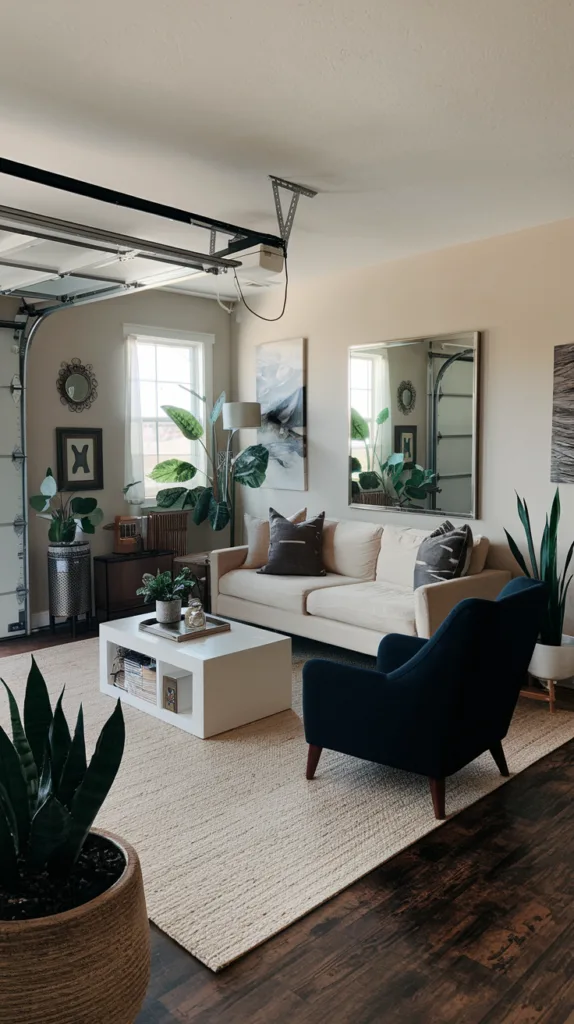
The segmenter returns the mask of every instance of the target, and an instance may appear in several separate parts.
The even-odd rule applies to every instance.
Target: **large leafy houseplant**
[[[358,475],[358,480],[352,480],[353,497],[362,491],[380,490],[397,506],[408,506],[417,501],[423,501],[432,493],[438,491],[435,474],[412,462],[407,462],[402,453],[391,453],[384,462],[380,459],[378,450],[380,429],[389,418],[389,409],[385,408],[377,414],[375,436],[371,443],[369,424],[357,410],[351,409],[351,441],[362,441],[365,448],[366,460],[366,470],[357,457],[351,457],[351,473]]]
[[[540,644],[559,647],[562,643],[567,594],[572,580],[568,573],[574,550],[574,541],[569,547],[562,571],[558,571],[558,536],[560,516],[560,504],[559,489],[557,488],[553,499],[550,514],[546,516],[538,558],[536,554],[532,533],[530,517],[526,501],[517,495],[517,509],[519,518],[524,530],[528,552],[529,566],[512,536],[504,529],[510,549],[522,572],[528,577],[545,581],[548,589],[548,605],[540,633]]]
[[[218,452],[216,426],[226,400],[224,391],[215,402],[209,418],[211,434],[211,455],[204,443],[204,427],[189,410],[173,406],[162,406],[162,410],[176,425],[185,438],[199,443],[204,450],[208,464],[207,483],[190,488],[186,485],[197,475],[197,467],[190,462],[174,458],[159,463],[149,475],[153,481],[175,485],[159,491],[156,497],[158,510],[192,510],[194,524],[199,525],[207,519],[214,531],[223,530],[232,520],[234,513],[234,483],[254,488],[260,487],[264,482],[270,454],[264,445],[252,445],[247,447],[236,456],[232,457],[229,444],[226,452]],[[205,403],[205,398],[192,392],[196,397]]]
[[[64,496],[59,489],[51,469],[47,468],[45,477],[40,486],[40,494],[30,497],[30,505],[37,512],[38,517],[50,521],[48,536],[51,542],[70,544],[74,542],[78,526],[84,534],[94,534],[96,526],[100,524],[103,518],[103,511],[98,507],[96,498],[69,495],[65,501]]]
[[[28,888],[31,877],[41,875],[66,879],[74,868],[96,816],[114,781],[122,758],[125,740],[124,721],[120,701],[103,727],[94,752],[88,764],[85,747],[83,710],[81,705],[72,736],[62,706],[63,690],[53,711],[42,673],[33,658],[26,688],[22,720],[14,694],[2,680],[9,702],[12,738],[0,727],[0,887],[17,893]]]

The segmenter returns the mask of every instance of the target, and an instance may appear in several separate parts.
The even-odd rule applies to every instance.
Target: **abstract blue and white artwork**
[[[270,456],[264,487],[303,491],[307,489],[306,346],[303,338],[260,344],[256,350],[256,397],[261,406],[261,426],[258,431],[258,442],[268,448]]]

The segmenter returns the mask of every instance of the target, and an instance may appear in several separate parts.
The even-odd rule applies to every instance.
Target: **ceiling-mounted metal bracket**
[[[317,195],[317,191],[305,186],[280,178],[276,176],[270,175],[277,218],[280,234],[287,249],[288,243],[293,224],[294,218],[300,196],[304,196],[308,198],[313,198]],[[287,216],[284,217],[279,189],[287,190],[292,194]]]

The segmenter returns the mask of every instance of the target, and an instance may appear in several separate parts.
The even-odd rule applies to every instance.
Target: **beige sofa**
[[[237,547],[213,551],[211,557],[211,596],[213,613],[373,655],[383,635],[394,632],[429,638],[454,606],[467,596],[494,599],[510,578],[510,572],[485,569],[489,545],[488,538],[476,536],[467,576],[452,581],[429,584],[413,590],[413,579],[416,556],[421,540],[431,532],[412,528],[345,521],[327,521],[324,528],[323,561],[327,574],[322,577],[277,576],[260,574],[254,569],[241,569],[248,547]]]

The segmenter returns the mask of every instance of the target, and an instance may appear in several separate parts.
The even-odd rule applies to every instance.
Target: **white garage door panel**
[[[8,636],[16,632],[23,631],[25,627],[23,620],[19,617],[23,615],[24,609],[24,603],[20,604],[15,593],[9,595],[0,595],[0,636]],[[21,630],[15,630],[14,627],[18,622],[21,626]]]
[[[13,524],[15,519],[23,514],[23,505],[21,485],[21,470],[19,461],[14,461],[8,457],[0,457],[0,525]],[[13,542],[17,541],[15,535],[13,535]]]
[[[23,560],[21,556],[21,543],[12,526],[1,526],[0,531],[0,594],[16,591],[17,587],[23,585]]]
[[[14,450],[21,450],[22,444],[21,427],[21,401],[15,402],[11,388],[12,382],[19,372],[19,357],[13,329],[1,328],[0,333],[0,638],[26,630],[25,611],[25,591],[24,528],[15,531],[14,524],[16,519],[23,519],[23,486],[24,460],[12,458]]]

